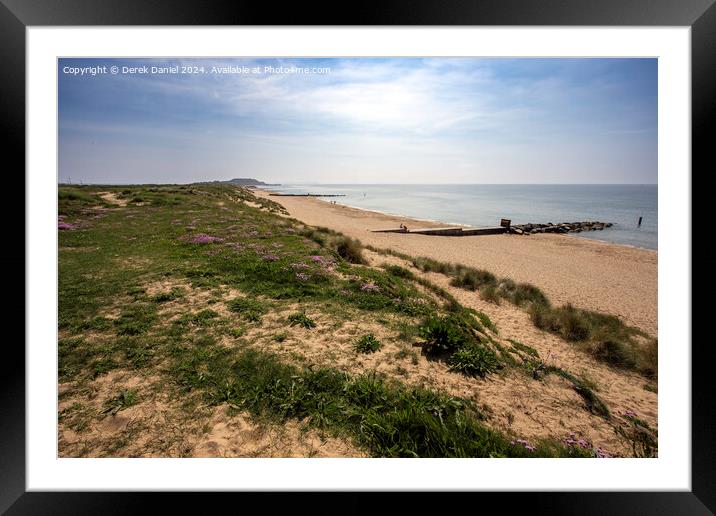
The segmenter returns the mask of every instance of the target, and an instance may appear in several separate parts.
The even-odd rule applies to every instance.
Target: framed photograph
[[[184,2],[168,4],[5,2],[2,8],[4,137],[24,168],[24,200],[26,252],[6,264],[25,268],[25,355],[19,354],[2,387],[8,413],[3,422],[0,508],[12,514],[111,510],[125,512],[145,504],[138,491],[462,491],[495,497],[505,491],[525,492],[517,502],[538,512],[709,513],[715,507],[713,449],[706,419],[714,412],[707,379],[708,350],[692,333],[692,313],[706,308],[692,303],[692,228],[709,220],[692,213],[692,167],[705,167],[708,130],[713,123],[715,9],[709,1],[599,4],[553,2],[416,7],[394,2],[353,19],[317,18]]]

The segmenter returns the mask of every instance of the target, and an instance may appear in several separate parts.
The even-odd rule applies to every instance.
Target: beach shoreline
[[[496,275],[534,284],[545,292],[554,304],[572,304],[581,308],[612,314],[654,336],[658,333],[657,293],[658,251],[567,235],[547,234],[521,235],[492,235],[455,237],[391,233],[373,233],[372,230],[397,227],[402,223],[410,228],[454,226],[440,221],[422,220],[353,207],[312,197],[270,197],[271,191],[255,188],[255,194],[276,201],[285,207],[291,216],[309,225],[327,227],[359,240],[364,244],[383,249],[390,249],[413,256],[424,256],[438,260],[486,269]]]

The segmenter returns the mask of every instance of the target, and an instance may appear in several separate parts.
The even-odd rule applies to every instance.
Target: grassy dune
[[[650,378],[655,378],[658,370],[657,340],[637,328],[628,326],[615,316],[577,308],[570,305],[555,307],[541,290],[528,283],[517,283],[508,278],[498,278],[488,271],[456,264],[447,263],[423,257],[415,258],[386,250],[374,249],[378,252],[396,255],[411,262],[413,266],[425,272],[438,272],[451,278],[451,285],[467,290],[478,292],[482,298],[498,305],[504,300],[517,306],[528,309],[533,323],[536,327],[553,333],[570,342],[578,344],[582,350],[613,366],[638,372]]]
[[[560,376],[584,401],[584,410],[612,424],[612,414],[587,381],[568,371],[547,366],[533,349],[518,342],[501,339],[488,314],[466,308],[443,289],[398,266],[370,267],[359,242],[327,229],[308,227],[288,217],[279,204],[253,195],[250,190],[227,185],[162,186],[59,188],[59,334],[60,430],[73,438],[60,438],[61,456],[192,455],[188,441],[199,442],[208,429],[196,421],[218,407],[271,428],[295,424],[345,442],[367,456],[389,457],[597,457],[604,451],[582,440],[559,437],[529,441],[492,425],[489,408],[431,386],[421,386],[373,371],[354,370],[342,363],[313,363],[308,355],[286,352],[286,339],[325,337],[346,324],[377,325],[421,352],[406,351],[397,360],[431,360],[446,364],[450,374],[480,379],[515,371],[533,380],[537,390],[548,375]],[[624,359],[621,345],[634,337],[629,330],[591,314],[557,312],[539,293],[519,285],[492,295],[529,305],[546,329],[560,333],[566,324],[579,328],[577,316],[585,318],[586,335],[574,341],[595,342],[608,323],[614,346],[602,354],[617,365],[646,372],[645,359],[631,355]],[[129,425],[107,439],[91,428],[136,409],[158,397],[170,400],[172,420],[188,422],[163,435],[160,429]],[[635,417],[613,423],[640,457],[655,453],[655,438],[647,424]],[[498,280],[463,269],[446,269],[458,286],[480,290],[501,288]],[[381,336],[362,330],[349,344],[356,358],[385,352]],[[96,385],[115,371],[154,380],[105,392]]]

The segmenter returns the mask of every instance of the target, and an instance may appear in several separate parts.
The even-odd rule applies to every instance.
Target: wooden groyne
[[[553,224],[554,223],[540,224],[532,223],[528,224],[512,225],[510,219],[501,219],[501,226],[485,227],[466,227],[456,226],[428,228],[409,229],[405,227],[371,230],[378,233],[392,233],[415,234],[442,236],[472,236],[502,234],[507,234],[529,235],[535,233],[563,233],[602,230],[610,227],[614,224],[594,221],[576,222]]]
[[[428,235],[447,236],[463,236],[478,235],[503,234],[507,232],[507,228],[499,226],[494,227],[484,227],[476,228],[454,227],[428,228],[411,229],[399,228],[393,228],[381,230],[372,230],[372,232],[380,232],[403,233]]]
[[[344,197],[347,195],[345,194],[292,194],[274,193],[270,193],[269,196],[292,197]]]

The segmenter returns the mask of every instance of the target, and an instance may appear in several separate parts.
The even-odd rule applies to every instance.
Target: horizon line
[[[423,186],[478,185],[482,186],[486,185],[515,186],[658,186],[658,183],[477,183],[463,182],[441,183],[360,183],[308,182],[274,183],[266,182],[262,185],[238,185],[242,186],[302,186],[306,185],[351,186]],[[181,185],[223,183],[230,183],[231,180],[214,180],[210,181],[199,181],[175,183],[169,182],[164,183],[156,182],[141,183],[131,182],[127,183],[115,182],[105,182],[101,183],[95,182],[58,182],[57,184],[63,186],[93,186],[132,185],[170,185],[177,184]]]

